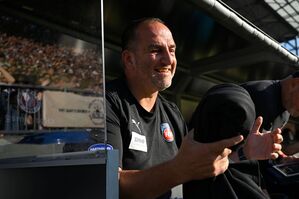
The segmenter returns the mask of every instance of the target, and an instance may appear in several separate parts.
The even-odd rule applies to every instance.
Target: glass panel
[[[104,123],[103,76],[101,33],[101,0],[92,0],[75,2],[71,1],[49,0],[42,1],[32,0],[27,1],[17,0],[2,0],[0,4],[0,115],[0,159],[39,155],[73,152],[99,149],[99,143],[105,143]]]

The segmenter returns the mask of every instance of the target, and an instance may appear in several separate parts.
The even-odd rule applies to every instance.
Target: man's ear
[[[122,59],[125,69],[132,69],[135,65],[135,59],[133,53],[127,50],[124,50],[122,53]]]

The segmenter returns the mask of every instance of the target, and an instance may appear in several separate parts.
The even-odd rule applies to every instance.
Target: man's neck
[[[155,96],[151,96],[153,97],[139,99],[139,100],[137,99],[139,103],[146,111],[151,112],[153,111],[156,101],[157,97],[157,95]]]
[[[128,84],[130,91],[131,91],[133,95],[139,103],[146,111],[151,112],[153,111],[157,98],[158,94],[158,91],[150,91],[147,86],[147,88],[142,88],[141,85],[133,84],[128,83],[130,84]]]

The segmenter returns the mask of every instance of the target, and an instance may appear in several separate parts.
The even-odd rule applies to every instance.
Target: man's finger
[[[263,119],[260,115],[255,121],[253,126],[251,130],[251,133],[255,133],[254,134],[258,133],[263,121]]]
[[[289,157],[281,151],[279,151],[277,152],[280,157],[284,158]]]
[[[241,142],[244,138],[242,135],[240,135],[230,138],[221,140],[216,142],[210,143],[212,148],[214,148],[216,152],[222,151],[226,148],[228,148],[237,144]]]
[[[280,151],[282,148],[281,144],[279,144],[273,143],[273,151],[276,152]]]
[[[227,148],[225,148],[222,152],[222,154],[221,154],[216,158],[219,159],[227,158],[229,154],[230,155],[232,152],[232,150]]]
[[[276,134],[281,134],[282,132],[280,128],[277,128],[272,132]]]
[[[273,142],[275,143],[279,143],[279,144],[283,142],[283,136],[279,134],[275,135],[273,137]]]
[[[270,159],[274,159],[273,160],[278,158],[279,157],[278,153],[271,153],[270,158]]]

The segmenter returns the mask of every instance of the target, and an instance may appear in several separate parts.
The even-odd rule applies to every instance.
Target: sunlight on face
[[[152,23],[145,24],[140,27],[137,35],[138,39],[138,46],[135,52],[136,67],[139,71],[138,77],[143,80],[138,83],[143,83],[155,90],[160,91],[164,90],[171,86],[173,75],[174,77],[177,62],[175,55],[175,43],[173,39],[172,35],[170,31],[165,25],[158,22],[150,22]]]

